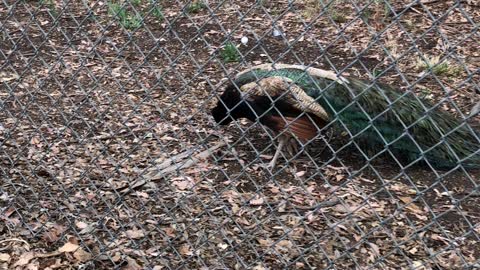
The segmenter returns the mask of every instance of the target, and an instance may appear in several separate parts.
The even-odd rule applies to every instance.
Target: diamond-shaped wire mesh
[[[401,111],[394,109],[407,96],[420,101],[423,116],[413,122],[421,123],[434,110],[441,110],[459,119],[460,127],[478,135],[480,103],[480,7],[478,1],[348,0],[171,1],[167,0],[55,1],[0,1],[0,234],[0,269],[80,268],[85,269],[200,269],[472,269],[480,266],[480,209],[479,170],[457,166],[439,169],[433,162],[406,163],[390,147],[393,143],[375,123],[384,116],[392,114],[404,137],[413,140]],[[369,82],[364,92],[383,84],[398,89],[398,101],[385,94],[386,108],[380,115],[370,115],[368,130],[381,136],[384,146],[379,152],[369,152],[356,137],[361,136],[349,129],[351,119],[332,116],[312,140],[296,142],[299,151],[281,151],[275,167],[268,167],[282,137],[261,123],[238,119],[227,126],[218,125],[209,114],[228,83],[232,83],[236,73],[263,63],[285,63],[329,70],[338,77],[359,78]],[[349,106],[368,115],[369,108],[357,104],[355,98]],[[282,108],[270,107],[270,111],[282,116]],[[289,87],[279,99],[293,94]],[[422,148],[419,160],[430,151]],[[449,133],[437,126],[434,132]],[[443,139],[431,145],[449,143]],[[271,96],[264,104],[275,103]]]

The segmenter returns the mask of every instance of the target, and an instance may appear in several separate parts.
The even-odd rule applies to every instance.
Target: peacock
[[[416,163],[427,163],[436,168],[452,168],[460,164],[467,168],[480,168],[480,134],[465,122],[438,108],[411,92],[402,92],[387,85],[351,77],[338,76],[333,72],[300,65],[276,64],[262,64],[239,72],[221,95],[218,102],[211,112],[216,122],[221,125],[227,125],[233,120],[244,118],[261,123],[278,135],[279,144],[268,167],[273,168],[282,149],[296,140],[302,143],[310,142],[327,127],[331,127],[334,133],[346,135],[358,145],[363,152],[371,157],[388,151],[401,160],[402,166],[409,166]]]

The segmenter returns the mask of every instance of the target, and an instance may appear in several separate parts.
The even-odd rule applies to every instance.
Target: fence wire
[[[333,71],[337,75],[390,85],[406,95],[412,95],[456,117],[469,131],[478,130],[480,105],[480,5],[475,1],[364,0],[198,1],[141,0],[113,1],[1,0],[0,5],[0,167],[0,269],[10,269],[296,269],[480,269],[480,229],[479,170],[463,168],[439,169],[434,164],[406,165],[387,147],[375,154],[367,153],[349,131],[337,133],[327,127],[292,155],[283,150],[274,168],[267,167],[278,146],[278,136],[257,121],[237,120],[226,126],[217,125],[210,113],[227,85],[238,72],[264,63],[293,64]]]

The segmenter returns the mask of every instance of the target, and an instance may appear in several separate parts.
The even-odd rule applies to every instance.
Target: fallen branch
[[[150,131],[153,129],[151,128],[138,128],[140,129],[124,130],[117,133],[111,134],[103,134],[87,138],[87,139],[92,140],[106,140],[121,137],[123,138],[136,135],[135,134],[135,133],[140,132]]]
[[[163,162],[156,166],[156,169],[160,169],[160,170],[168,167],[174,163],[178,162],[191,155],[194,152],[190,149],[186,151],[185,151],[174,156],[169,158],[169,159],[163,161]]]
[[[220,143],[190,158],[183,163],[183,165],[181,161],[163,169],[159,172],[155,172],[155,171],[144,176],[145,177],[149,180],[157,180],[174,171],[188,168],[207,158],[212,155],[214,151],[221,147],[225,146],[226,145],[225,141]],[[164,162],[160,165],[170,162],[174,160],[168,160]]]
[[[211,16],[211,14],[207,14],[205,15],[201,15],[190,17],[191,20],[199,19],[203,19],[203,18]],[[216,15],[220,16],[224,15],[228,15],[235,14],[235,12],[234,11],[230,11],[228,12],[219,13]]]
[[[299,205],[293,203],[289,201],[273,202],[265,202],[262,204],[267,205],[278,205],[278,207],[282,206],[288,203],[291,207],[293,209],[288,211],[291,212],[294,210],[299,211],[297,210],[308,211],[317,210],[321,208],[324,208],[334,206],[340,203],[340,199],[332,199],[332,200],[320,202],[316,204],[311,206]]]
[[[340,200],[336,199],[331,200],[322,202],[321,202],[312,206],[303,206],[290,203],[294,209],[309,210],[314,210],[319,208],[323,208],[330,207],[336,205],[340,203]]]
[[[161,179],[170,173],[181,169],[185,169],[190,167],[196,164],[212,155],[214,151],[226,145],[225,141],[220,143],[208,149],[186,160],[193,152],[192,150],[188,150],[174,156],[164,161],[160,164],[154,167],[152,171],[144,175],[143,178],[133,181],[129,186],[122,188],[119,192],[123,194],[126,194],[137,188],[142,186],[149,182],[149,181]]]
[[[397,14],[403,11],[407,12],[413,9],[422,5],[427,5],[434,4],[441,1],[442,0],[430,0],[432,1],[420,2],[419,2],[407,5],[390,11],[391,12],[387,15],[390,16],[394,16],[392,15]]]
[[[27,250],[30,250],[30,246],[29,243],[22,239],[16,238],[12,238],[8,239],[5,239],[0,241],[0,245],[4,243],[15,242],[21,242],[27,246]],[[10,247],[6,246],[8,247],[0,248],[0,252],[1,251],[8,249]]]

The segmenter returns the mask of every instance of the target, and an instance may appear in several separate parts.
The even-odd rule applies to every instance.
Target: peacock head
[[[247,118],[251,114],[251,110],[246,103],[248,102],[243,99],[241,94],[237,87],[233,85],[229,85],[222,94],[219,99],[215,108],[212,109],[211,113],[215,121],[221,125],[226,125],[235,120],[241,118]]]

